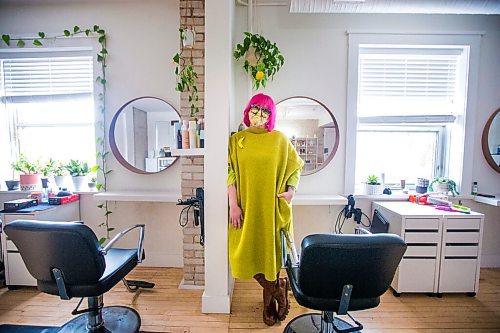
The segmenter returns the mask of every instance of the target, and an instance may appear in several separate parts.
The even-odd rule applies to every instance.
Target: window
[[[2,128],[9,134],[3,136],[0,140],[7,141],[10,149],[6,156],[11,156],[11,161],[17,159],[20,153],[35,159],[45,161],[50,158],[66,162],[70,159],[77,159],[85,161],[92,165],[96,163],[93,84],[93,61],[92,56],[56,56],[42,57],[22,57],[6,59],[0,59],[1,88],[0,93],[2,100]],[[9,160],[5,158],[2,167],[2,174],[8,179],[12,178]]]
[[[437,176],[447,176],[462,184],[464,177],[463,162],[464,154],[470,154],[465,149],[466,116],[470,119],[469,97],[470,44],[451,44],[447,41],[442,44],[435,37],[416,38],[388,35],[358,35],[350,36],[349,50],[348,89],[348,129],[346,167],[346,191],[360,193],[368,175],[384,176],[385,184],[398,189],[401,180],[406,180],[406,184],[414,184],[418,178],[432,179]],[[430,43],[422,43],[427,38]],[[419,41],[411,44],[412,39]]]

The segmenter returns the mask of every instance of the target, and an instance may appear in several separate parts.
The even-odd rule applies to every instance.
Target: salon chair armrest
[[[145,225],[143,224],[137,224],[122,231],[114,237],[107,243],[105,247],[101,249],[101,253],[105,256],[110,249],[111,249],[114,244],[126,234],[132,230],[136,228],[140,228],[140,232],[139,237],[137,251],[137,263],[141,263],[143,259],[142,252],[143,254],[143,245],[144,237]]]

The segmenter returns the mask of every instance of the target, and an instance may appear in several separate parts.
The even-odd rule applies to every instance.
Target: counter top
[[[177,203],[179,198],[183,198],[181,194],[177,192],[159,191],[143,191],[139,190],[129,191],[124,190],[122,191],[115,191],[101,192],[94,194],[94,199],[101,201],[105,200],[110,201],[120,201],[143,202],[168,202]]]
[[[317,195],[301,194],[299,193],[294,196],[293,203],[294,206],[305,205],[343,205],[347,204],[347,200],[345,197],[338,195],[331,195],[327,194],[321,195]]]

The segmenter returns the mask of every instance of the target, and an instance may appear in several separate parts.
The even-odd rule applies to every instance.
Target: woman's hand
[[[235,206],[230,207],[230,221],[232,225],[235,229],[241,228],[242,227],[243,219],[244,218],[243,213],[241,209],[238,205],[233,205]]]
[[[283,198],[288,202],[286,203],[290,204],[294,196],[296,190],[290,189],[286,192],[284,192],[277,195],[278,198]]]

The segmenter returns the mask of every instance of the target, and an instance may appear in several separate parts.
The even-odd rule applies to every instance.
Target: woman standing
[[[279,320],[284,320],[289,311],[290,305],[287,292],[289,285],[287,278],[279,278],[279,273],[282,266],[282,257],[281,230],[292,231],[292,215],[291,202],[298,184],[303,163],[289,139],[281,132],[274,130],[276,115],[276,107],[270,96],[258,94],[252,97],[244,111],[244,122],[249,128],[231,136],[229,143],[228,174],[228,190],[230,210],[229,245],[229,256],[233,277],[241,279],[255,278],[263,288],[263,298],[264,302],[263,321],[269,326],[273,325]]]

